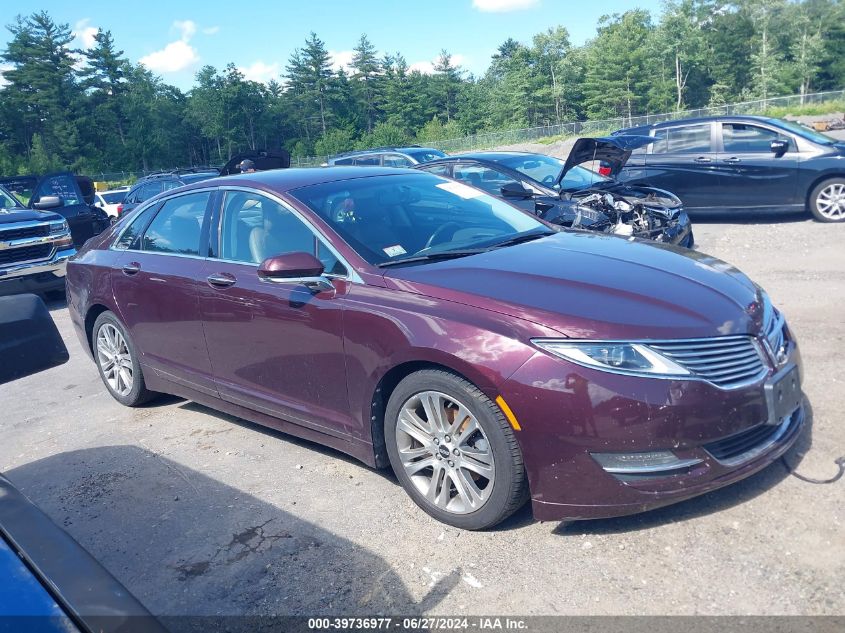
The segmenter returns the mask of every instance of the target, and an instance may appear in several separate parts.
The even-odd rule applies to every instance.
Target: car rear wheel
[[[811,212],[815,219],[822,222],[840,222],[845,221],[845,178],[832,178],[822,182],[814,188],[810,195],[809,204]]]
[[[442,522],[461,528],[474,530],[492,527],[514,513],[527,499],[528,489],[521,451],[510,425],[499,407],[468,381],[443,370],[423,370],[406,377],[391,394],[385,415],[385,431],[387,450],[393,470],[408,494],[426,512]]]
[[[111,311],[104,311],[95,321],[92,333],[93,353],[101,378],[112,396],[122,404],[132,407],[142,404],[153,397],[154,393],[146,389],[144,378],[134,346],[123,325]]]

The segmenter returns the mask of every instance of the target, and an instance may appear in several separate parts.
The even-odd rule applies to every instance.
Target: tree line
[[[196,74],[194,86],[185,93],[124,56],[109,31],[99,30],[90,49],[74,50],[72,30],[43,11],[19,17],[8,27],[12,37],[1,55],[3,83],[0,87],[0,174],[41,173],[61,167],[83,172],[156,169],[178,166],[220,164],[244,149],[285,147],[295,156],[327,155],[351,149],[414,142],[428,143],[488,131],[557,124],[562,122],[664,112],[780,95],[839,89],[845,86],[845,0],[666,0],[658,16],[639,8],[600,18],[595,36],[581,47],[572,45],[566,26],[550,27],[526,42],[509,39],[501,44],[481,77],[465,72],[444,49],[429,74],[411,69],[402,53],[381,54],[367,35],[361,35],[348,68],[335,71],[326,44],[313,31],[289,58],[283,75],[265,84],[246,79],[233,63],[222,69],[204,65]]]

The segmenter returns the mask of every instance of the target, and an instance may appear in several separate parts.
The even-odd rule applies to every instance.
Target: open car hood
[[[593,138],[589,137],[579,138],[575,143],[558,178],[558,185],[567,172],[575,166],[585,162],[597,160],[608,164],[611,168],[610,176],[615,177],[622,169],[634,150],[654,142],[654,138],[649,136],[635,135],[617,135],[619,136]]]
[[[255,164],[256,171],[262,171],[290,167],[290,154],[285,150],[252,150],[237,155],[231,158],[220,170],[220,176],[239,174],[238,164],[245,159],[252,160]]]

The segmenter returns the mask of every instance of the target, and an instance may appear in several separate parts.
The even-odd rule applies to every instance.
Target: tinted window
[[[335,159],[333,162],[334,165],[353,165],[354,159],[352,158],[338,158],[340,159]]]
[[[380,155],[370,155],[372,156],[367,156],[355,158],[354,163],[357,166],[374,166],[380,165]]]
[[[199,255],[199,247],[201,228],[210,192],[199,192],[171,198],[164,203],[146,231],[142,239],[142,250],[167,253],[194,255]]]
[[[156,182],[152,182],[143,185],[136,191],[133,202],[140,203],[150,199],[163,191],[163,183],[160,181]]]
[[[424,171],[440,176],[450,176],[450,164],[439,164],[437,165],[427,166],[420,168]]]
[[[137,247],[136,241],[140,236],[150,217],[159,206],[155,203],[132,216],[124,216],[118,221],[123,222],[126,217],[130,223],[114,244],[114,248],[118,250],[125,250],[130,248]]]
[[[565,163],[557,158],[543,155],[517,155],[496,161],[523,174],[536,181],[550,186],[554,185]]]
[[[427,148],[429,149],[413,149],[403,150],[406,154],[410,156],[419,163],[424,163],[446,157],[447,156],[443,151]]]
[[[454,179],[487,192],[495,196],[501,195],[501,187],[508,183],[514,182],[513,178],[501,172],[478,164],[471,163],[469,164],[459,164],[454,166]]]
[[[345,275],[346,270],[334,255],[307,225],[288,209],[274,200],[254,193],[230,191],[225,196],[221,237],[221,258],[232,261],[257,264],[272,256],[295,252],[306,252],[317,256],[322,262],[327,273]]]
[[[56,196],[60,197],[63,206],[69,206],[83,204],[81,193],[79,191],[75,177],[68,175],[58,175],[45,178],[40,182],[35,193],[34,199],[37,201],[46,196]]]
[[[181,182],[176,182],[175,186],[180,186],[183,184],[191,184],[202,181],[219,176],[219,174],[214,172],[203,172],[203,173],[184,175],[180,177]]]
[[[407,158],[401,155],[395,154],[384,155],[383,165],[387,167],[392,167],[396,168],[409,167],[414,164]]]
[[[335,181],[299,188],[290,193],[327,221],[337,234],[369,262],[375,264],[436,252],[479,247],[529,231],[546,229],[540,222],[502,201],[463,184],[424,173],[418,173]]]
[[[770,143],[775,140],[790,140],[774,131],[751,125],[735,123],[724,123],[722,129],[724,150],[727,152],[740,153],[763,152],[770,152]]]
[[[120,191],[116,192],[107,192],[100,194],[107,204],[117,204],[123,201],[126,196],[126,191]]]
[[[702,153],[712,151],[710,142],[711,130],[710,124],[703,124],[658,130],[656,134],[657,138],[653,145],[652,153]]]

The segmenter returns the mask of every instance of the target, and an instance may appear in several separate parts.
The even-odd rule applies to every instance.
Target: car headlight
[[[536,346],[554,355],[577,364],[596,369],[625,374],[672,377],[691,375],[691,372],[642,343],[581,341],[554,339],[531,339]]]
[[[56,235],[65,233],[69,231],[69,226],[66,220],[59,222],[54,222],[50,224],[50,235]]]

